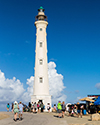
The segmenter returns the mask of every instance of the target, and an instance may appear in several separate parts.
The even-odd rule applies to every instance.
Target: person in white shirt
[[[22,102],[20,100],[19,107],[19,120],[23,120],[22,119],[23,107]]]
[[[47,103],[47,109],[49,113],[50,111],[50,107],[51,109],[50,104],[51,103]]]

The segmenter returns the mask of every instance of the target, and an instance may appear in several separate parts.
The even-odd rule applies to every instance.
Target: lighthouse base
[[[35,103],[35,102],[38,103],[38,101],[43,102],[43,103],[45,106],[45,110],[43,111],[47,112],[48,111],[47,108],[47,103],[50,103],[51,108],[52,107],[51,100],[51,96],[49,95],[41,95],[43,96],[39,95],[32,95],[31,98],[31,104],[32,102]],[[51,112],[51,109],[50,110]]]

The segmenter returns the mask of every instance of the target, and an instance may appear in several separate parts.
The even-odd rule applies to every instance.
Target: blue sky
[[[66,87],[63,91],[64,94],[67,95],[67,102],[72,102],[78,98],[76,97],[84,97],[90,94],[100,94],[100,86],[96,88],[95,85],[100,82],[100,1],[98,0],[58,0],[49,0],[51,1],[43,0],[44,1],[38,0],[8,0],[0,0],[0,70],[4,73],[6,78],[13,79],[11,78],[15,77],[20,80],[23,84],[25,89],[27,86],[26,81],[30,76],[34,76],[35,48],[36,37],[35,36],[36,30],[34,25],[35,17],[38,13],[38,7],[43,6],[45,10],[45,14],[47,15],[49,24],[47,30],[47,38],[48,58],[48,62],[52,61],[56,63],[57,67],[56,68],[58,73],[64,76],[63,82]]]

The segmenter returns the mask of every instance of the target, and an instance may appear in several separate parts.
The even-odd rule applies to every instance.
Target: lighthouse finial
[[[40,8],[37,10],[40,11],[44,12],[44,9],[41,5]]]
[[[39,9],[44,9],[41,5]]]

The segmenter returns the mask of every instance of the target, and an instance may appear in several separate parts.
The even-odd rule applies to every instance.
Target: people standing
[[[62,116],[64,119],[64,116],[66,108],[65,102],[63,101],[61,105],[62,109]]]
[[[91,102],[88,107],[88,113],[91,114]]]
[[[43,113],[45,109],[45,105],[43,103]]]
[[[74,116],[74,107],[72,103],[71,110],[71,116]]]
[[[31,112],[31,105],[30,101],[28,105],[29,109],[29,112]]]
[[[80,105],[78,101],[77,106],[77,110],[78,116],[79,118],[79,114],[82,118],[82,116],[80,112]]]
[[[34,109],[33,110],[34,106],[33,102],[32,101],[31,108],[32,113]]]
[[[39,106],[40,108],[40,102],[38,100],[37,107],[39,113],[40,111]]]
[[[62,109],[61,105],[61,101],[59,101],[57,105],[59,116],[57,117],[61,118]]]
[[[43,109],[44,105],[42,101],[40,105],[41,109],[41,112],[43,112]]]
[[[71,116],[71,111],[72,113],[71,106],[72,105],[68,105],[69,108],[68,109],[69,115],[67,116]]]
[[[77,116],[77,107],[75,103],[74,108],[74,112]]]
[[[39,112],[41,112],[41,102],[39,100]]]
[[[15,101],[14,104],[13,108],[14,114],[14,120],[17,121],[17,115],[19,111],[18,109],[19,109],[17,101]]]
[[[37,109],[37,105],[35,101],[34,106],[34,113],[36,113]]]
[[[23,107],[22,102],[20,100],[19,107],[19,120],[23,120],[22,119]]]
[[[47,103],[47,109],[50,114],[50,108],[51,110],[50,104],[51,103]]]
[[[12,102],[11,110],[13,113],[13,108],[14,104]]]
[[[8,102],[6,108],[7,108],[7,112],[9,112],[10,105],[9,104]]]
[[[54,112],[56,112],[57,111],[56,104],[54,104],[53,111]]]
[[[83,109],[84,111],[84,105],[81,105],[80,110],[80,114],[82,119]]]

